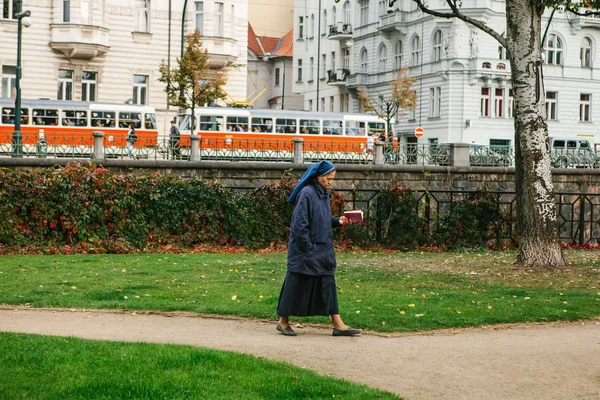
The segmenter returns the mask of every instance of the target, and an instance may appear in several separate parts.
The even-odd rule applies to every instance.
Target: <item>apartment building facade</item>
[[[211,68],[227,70],[228,80],[225,89],[232,100],[246,98],[246,71],[232,66],[236,64],[246,65],[247,59],[247,26],[248,0],[197,1],[189,0],[22,0],[22,9],[31,11],[32,25],[22,30],[22,98],[95,101],[100,102],[129,102],[153,106],[156,110],[159,130],[164,134],[169,129],[168,120],[178,113],[174,107],[168,106],[163,83],[159,82],[159,66],[162,60],[176,67],[176,58],[180,56],[182,38],[199,28],[203,36],[203,47],[209,51]],[[0,0],[3,6],[0,21],[0,72],[2,97],[11,97],[16,79],[16,65],[17,21],[13,18],[18,2],[14,0]]]
[[[511,67],[505,51],[492,37],[460,20],[438,18],[422,13],[411,0],[398,0],[390,9],[388,0],[359,0],[352,3],[356,9],[352,11],[352,58],[350,71],[341,90],[346,90],[352,95],[360,87],[371,96],[387,96],[396,70],[405,67],[416,80],[413,88],[417,93],[417,110],[400,114],[396,118],[395,130],[401,142],[428,143],[461,142],[488,145],[514,145],[514,130]],[[600,122],[600,61],[597,47],[600,40],[600,19],[591,16],[583,17],[548,9],[543,18],[543,31],[547,30],[543,45],[544,61],[544,85],[550,136],[582,137],[596,143],[600,142],[596,127]],[[506,31],[505,4],[503,0],[465,0],[462,5],[463,13],[478,19],[501,34]],[[314,42],[305,37],[301,44],[305,46],[304,54],[297,54],[304,60],[325,51],[318,52]],[[445,11],[443,0],[432,0],[428,6]],[[418,139],[413,135],[416,127],[423,127],[424,136]],[[314,89],[305,92],[305,101],[315,100]],[[306,30],[306,12],[302,11],[296,17],[297,23],[303,20]],[[360,104],[351,98],[351,111],[360,111]],[[314,76],[314,71],[303,71],[303,75]]]

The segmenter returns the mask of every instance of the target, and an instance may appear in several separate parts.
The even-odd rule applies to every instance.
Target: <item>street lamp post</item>
[[[21,50],[22,26],[30,27],[32,22],[30,17],[31,13],[29,10],[21,11],[21,3],[19,0],[17,8],[17,12],[14,16],[17,20],[18,24],[17,39],[17,62],[16,71],[15,94],[15,99],[14,124],[12,157],[23,157],[22,140],[22,134],[20,129],[21,117],[21,88],[20,84],[21,76]]]

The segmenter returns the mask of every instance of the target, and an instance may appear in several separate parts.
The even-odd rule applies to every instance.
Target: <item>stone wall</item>
[[[488,167],[461,167],[362,165],[344,165],[338,164],[334,188],[346,190],[353,189],[363,189],[370,190],[377,189],[392,183],[399,183],[415,190],[453,190],[457,191],[472,190],[486,186],[492,191],[515,191],[514,168]],[[137,160],[106,160],[102,165],[115,172],[124,173],[135,173],[155,172],[160,174],[196,177],[221,180],[225,186],[250,188],[260,186],[277,180],[287,174],[295,178],[301,177],[307,166],[288,163],[205,162]],[[555,187],[555,192],[596,194],[600,192],[600,169],[555,169],[553,176]],[[73,160],[56,159],[0,158],[0,168],[16,170],[32,170],[38,168],[65,165]],[[85,163],[89,160],[78,160]]]

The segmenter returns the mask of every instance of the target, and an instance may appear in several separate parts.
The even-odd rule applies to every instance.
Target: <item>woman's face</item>
[[[335,170],[324,176],[319,176],[317,179],[320,184],[324,187],[329,187],[332,183],[336,173],[336,171]]]

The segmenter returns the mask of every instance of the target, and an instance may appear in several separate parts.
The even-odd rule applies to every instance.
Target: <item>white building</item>
[[[337,2],[333,0],[300,0],[294,2],[294,31],[295,35],[294,46],[294,91],[304,94],[304,109],[313,111],[344,112],[352,111],[354,102],[345,86],[347,78],[353,69],[353,34],[354,12],[353,7],[356,3],[348,0]]]
[[[228,81],[225,88],[231,100],[246,98],[246,70],[232,67],[235,63],[246,65],[248,0],[195,1],[177,0],[23,0],[22,10],[31,10],[32,26],[22,30],[22,98],[39,98],[85,100],[103,102],[132,102],[156,107],[159,129],[166,133],[169,119],[178,111],[173,107],[167,106],[163,83],[159,82],[159,65],[163,59],[176,67],[176,58],[180,56],[182,35],[188,35],[198,28],[203,36],[203,45],[211,56],[211,68],[228,68]],[[1,97],[10,97],[15,83],[16,72],[17,22],[13,17],[17,1],[0,0],[3,6],[0,22]]]
[[[460,142],[499,145],[514,145],[514,122],[512,116],[512,84],[510,74],[510,64],[505,51],[493,38],[476,28],[457,19],[436,18],[422,13],[411,0],[398,0],[390,10],[387,0],[359,0],[351,4],[357,9],[351,12],[353,27],[353,61],[344,87],[352,93],[361,86],[373,97],[387,93],[395,71],[408,66],[410,76],[418,78],[413,88],[418,94],[418,106],[415,111],[398,117],[395,129],[402,142],[418,142],[413,132],[416,127],[423,127],[425,134],[418,143]],[[600,58],[598,54],[600,39],[600,19],[556,12],[550,21],[550,9],[543,20],[543,32],[548,25],[544,46],[544,80],[550,136],[565,136],[586,138],[592,142],[600,143],[600,135],[595,127],[600,121]],[[480,20],[502,34],[506,29],[504,0],[465,0],[462,4],[462,12]],[[305,34],[295,42],[301,50],[295,49],[295,57],[305,59],[317,56],[317,41],[311,38],[311,25],[312,12],[297,8],[296,19],[297,36]],[[304,82],[306,102],[315,101],[314,83]],[[316,77],[316,58],[312,67],[306,65],[302,75]],[[443,10],[443,0],[431,0],[428,4]],[[321,47],[328,48],[330,41],[322,37]],[[354,101],[351,108],[359,112],[359,105]],[[322,98],[328,95],[318,94]]]

